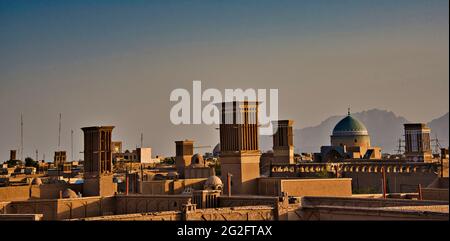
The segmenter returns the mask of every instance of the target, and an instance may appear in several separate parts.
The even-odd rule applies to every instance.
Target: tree
[[[26,158],[25,159],[25,166],[28,167],[35,167],[37,168],[39,166],[37,161],[36,161],[33,159],[29,157],[28,157]]]
[[[169,157],[165,158],[165,159],[161,161],[161,163],[169,165],[171,165],[175,164],[175,157]]]
[[[21,164],[21,161],[19,160],[9,160],[5,162],[7,164],[8,168],[14,167]]]

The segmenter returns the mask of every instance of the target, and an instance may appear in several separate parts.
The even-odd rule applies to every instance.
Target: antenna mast
[[[140,146],[142,149],[143,147],[143,133],[141,133]]]
[[[58,152],[60,149],[60,143],[61,129],[61,113],[59,113],[59,125],[58,140]]]
[[[21,113],[21,123],[20,132],[21,138],[20,136],[21,140],[20,147],[21,159],[23,162],[23,148],[24,150],[23,145],[23,116]]]
[[[403,149],[405,146],[401,144],[404,142],[400,137],[398,140],[398,144],[397,148],[399,149],[396,150],[396,154],[402,154]]]
[[[440,153],[441,143],[440,145],[439,140],[436,133],[435,134],[435,138],[430,140],[432,141],[431,142],[435,143],[433,144],[434,148],[433,148],[434,150],[433,151],[434,153],[432,154],[438,154]]]
[[[74,132],[72,128],[71,133],[71,160],[74,161],[74,157],[73,144],[73,134]]]

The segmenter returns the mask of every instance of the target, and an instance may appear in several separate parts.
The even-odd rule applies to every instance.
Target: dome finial
[[[348,116],[350,116],[350,107],[348,107]]]

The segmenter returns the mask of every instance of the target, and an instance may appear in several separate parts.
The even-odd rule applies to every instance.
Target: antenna
[[[74,132],[72,128],[71,130],[71,160],[74,161],[74,157],[73,144],[73,134]]]
[[[21,160],[23,160],[23,148],[24,150],[23,145],[23,116],[21,113],[21,122],[20,133],[21,137],[20,135],[21,141],[20,146]]]
[[[396,154],[401,154],[405,151],[404,150],[403,148],[405,147],[402,143],[405,141],[403,140],[400,138],[399,137],[398,142],[397,150],[395,150],[396,152]]]
[[[432,141],[431,142],[435,143],[433,144],[434,148],[433,147],[434,151],[433,149],[434,154],[438,154],[440,153],[441,145],[439,142],[439,140],[436,133],[435,134],[435,138],[430,140]]]
[[[34,161],[38,162],[39,161],[38,158],[38,150],[36,148],[36,160]]]
[[[141,133],[140,142],[140,147],[143,148],[143,133]]]
[[[61,129],[61,113],[59,113],[59,125],[58,140],[58,150],[60,150],[60,143]]]

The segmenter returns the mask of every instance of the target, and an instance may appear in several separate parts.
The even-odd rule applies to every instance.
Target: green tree
[[[160,162],[164,163],[163,164],[171,165],[175,164],[175,157],[168,157],[166,158]]]
[[[38,162],[33,159],[29,157],[25,158],[25,166],[28,167],[36,167],[37,169],[38,165]]]
[[[19,160],[9,160],[5,162],[7,164],[8,168],[13,167],[14,167],[21,164],[21,161]]]

